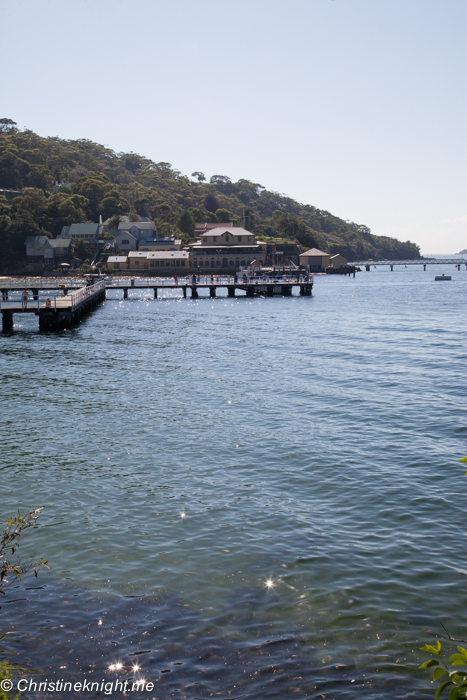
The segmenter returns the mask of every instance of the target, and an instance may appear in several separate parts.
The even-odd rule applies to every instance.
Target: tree
[[[184,209],[181,213],[177,221],[177,227],[184,233],[188,234],[189,236],[193,236],[196,222],[190,211]]]
[[[194,171],[191,176],[197,178],[199,182],[204,182],[206,179],[205,175],[202,172],[198,171]]]
[[[227,209],[221,208],[220,208],[215,211],[217,221],[220,222],[229,222],[231,221],[231,217],[230,213]]]
[[[18,132],[17,123],[12,120],[8,118],[0,118],[0,133],[10,134],[14,134]]]
[[[210,194],[209,194],[205,197],[204,201],[204,205],[205,209],[211,212],[215,213],[218,208],[218,203],[217,199],[214,195]]]

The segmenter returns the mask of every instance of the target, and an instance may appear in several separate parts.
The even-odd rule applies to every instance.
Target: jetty
[[[179,290],[184,298],[199,299],[201,291],[208,292],[201,295],[215,298],[219,290],[227,290],[227,298],[235,298],[237,290],[243,292],[246,297],[292,297],[293,287],[298,287],[300,296],[312,296],[313,280],[301,281],[289,279],[243,281],[220,280],[215,282],[206,278],[202,281],[184,279],[176,282],[172,279],[150,278],[97,279],[90,284],[73,289],[73,280],[64,278],[63,281],[51,280],[40,280],[40,285],[37,279],[14,281],[0,281],[0,309],[2,316],[2,330],[6,332],[11,331],[14,325],[13,314],[26,313],[33,313],[39,317],[39,330],[44,331],[56,331],[70,328],[77,324],[82,317],[106,299],[106,290],[123,290],[123,299],[128,299],[128,291],[148,289],[152,290],[154,299],[158,299],[158,292],[162,290]],[[22,295],[23,290],[28,290],[28,298],[25,304]],[[45,295],[55,291],[59,293],[45,300]]]
[[[425,272],[427,265],[454,265],[460,272],[461,268],[461,265],[465,265],[465,269],[467,270],[467,260],[464,258],[437,259],[439,258],[417,258],[419,259],[401,260],[369,260],[354,262],[352,265],[364,267],[366,271],[370,271],[371,267],[384,266],[389,266],[391,271],[393,271],[395,266],[401,266],[406,267],[414,265],[422,265]]]
[[[25,301],[21,300],[5,300],[3,294],[0,303],[0,309],[2,316],[2,331],[7,332],[14,328],[14,314],[23,313],[32,313],[39,317],[39,330],[44,331],[55,331],[67,329],[78,323],[82,316],[90,311],[105,299],[105,282],[104,280],[91,285],[83,286],[69,293],[59,296],[57,295],[48,300],[39,297],[38,293]],[[23,282],[22,290],[27,289]]]

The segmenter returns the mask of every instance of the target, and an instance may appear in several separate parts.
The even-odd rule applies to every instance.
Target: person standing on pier
[[[192,285],[196,285],[196,275],[197,274],[193,273],[192,278]]]
[[[178,285],[178,275],[176,274],[174,274],[174,282],[177,287]]]
[[[24,312],[27,308],[29,295],[27,290],[25,288],[22,293],[21,300],[22,298],[22,309]]]

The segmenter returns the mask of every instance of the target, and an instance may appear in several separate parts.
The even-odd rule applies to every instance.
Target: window
[[[232,267],[234,267],[234,260],[232,259],[230,259],[229,264]]]
[[[244,267],[245,267],[245,260],[242,260],[241,262],[241,266]]]
[[[159,267],[159,260],[156,260],[155,262],[155,266],[158,267]]]
[[[135,266],[139,266],[139,261],[137,260],[134,261]]]
[[[155,265],[154,261],[150,261],[150,267],[154,267],[154,263]]]
[[[223,258],[222,263],[222,267],[228,267],[228,262],[227,258]]]
[[[241,242],[242,238],[241,236],[238,236],[238,241]]]
[[[166,263],[166,267],[170,267],[170,261],[167,261]]]
[[[215,267],[215,263],[214,259],[211,259],[211,267],[213,268]]]
[[[229,237],[230,236],[226,235],[225,240],[227,242],[229,242]]]
[[[217,240],[217,236],[214,236],[213,239],[214,242],[218,241]]]
[[[130,244],[129,243],[129,240],[127,239],[122,239],[121,244],[126,245]]]

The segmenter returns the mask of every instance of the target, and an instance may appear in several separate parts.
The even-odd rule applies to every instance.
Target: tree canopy
[[[199,170],[191,174],[195,181],[183,175],[168,162],[156,162],[135,153],[119,153],[89,140],[66,140],[55,137],[44,138],[27,129],[20,132],[12,119],[2,118],[0,122],[0,189],[8,190],[0,201],[0,267],[18,258],[24,258],[24,240],[27,235],[57,236],[63,226],[75,222],[98,221],[100,216],[115,222],[124,214],[134,221],[143,216],[154,220],[159,231],[183,236],[186,241],[193,236],[194,222],[233,222],[246,227],[260,238],[296,240],[303,248],[318,247],[332,254],[341,253],[351,260],[366,258],[407,259],[420,257],[419,247],[412,243],[375,235],[364,225],[343,220],[326,211],[267,189],[258,183],[243,179],[234,182],[226,175],[212,175],[208,180]]]

